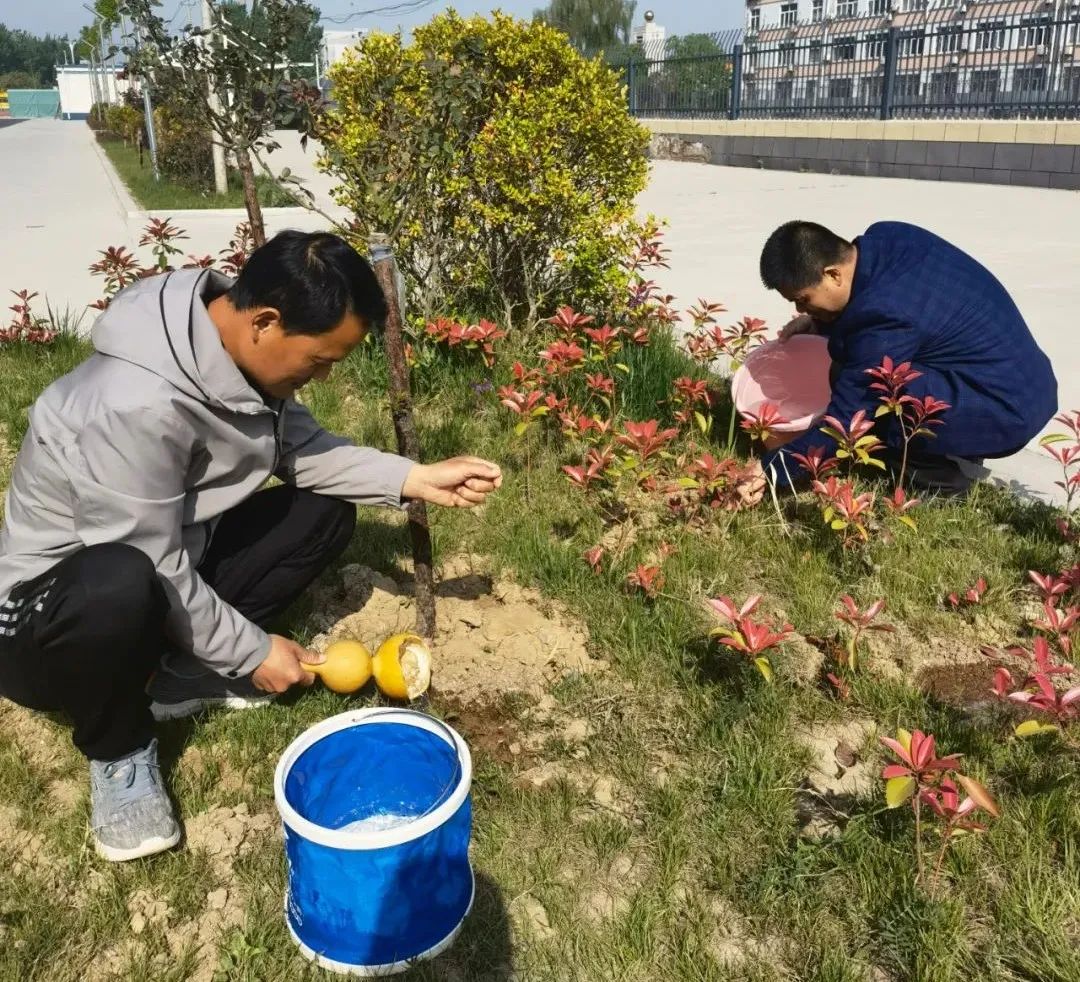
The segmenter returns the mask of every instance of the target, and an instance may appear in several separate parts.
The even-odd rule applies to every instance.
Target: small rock
[[[521,744],[517,742],[514,742],[509,745],[509,750],[510,754],[516,756],[520,754],[522,750]]]
[[[593,801],[598,805],[602,807],[609,808],[613,807],[615,802],[613,782],[611,778],[607,777],[601,777],[596,780],[592,792]]]
[[[206,900],[207,905],[210,910],[222,910],[227,906],[229,894],[227,888],[221,888],[208,894]]]
[[[585,741],[588,735],[588,725],[586,720],[582,719],[573,719],[567,723],[563,730],[562,734],[563,740],[567,743],[579,743]]]
[[[839,740],[834,751],[835,760],[844,768],[853,767],[858,760],[858,755],[848,742],[844,740]]]
[[[539,901],[532,897],[526,896],[520,899],[517,904],[522,922],[528,926],[539,938],[546,938],[553,934],[547,911]]]

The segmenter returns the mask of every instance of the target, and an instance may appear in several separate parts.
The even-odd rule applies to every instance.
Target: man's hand
[[[309,650],[293,641],[278,635],[270,635],[271,643],[270,652],[252,675],[252,683],[262,691],[276,694],[286,692],[293,684],[311,685],[316,677],[311,673],[304,670],[304,663],[320,664],[325,661],[325,657]]]
[[[760,460],[753,458],[747,469],[747,479],[738,486],[737,492],[744,507],[754,507],[762,501],[767,487],[767,481]]]
[[[402,489],[402,497],[419,499],[446,507],[470,507],[483,503],[487,495],[500,487],[502,482],[501,471],[497,465],[479,458],[468,456],[460,456],[429,465],[415,464],[409,472]]]
[[[806,314],[802,314],[795,317],[780,330],[778,337],[781,342],[785,342],[792,337],[799,334],[817,334],[817,327],[813,318]]]

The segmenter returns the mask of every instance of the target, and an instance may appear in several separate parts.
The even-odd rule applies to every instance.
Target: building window
[[[1023,16],[1020,21],[1019,47],[1036,47],[1047,44],[1049,40],[1051,19],[1049,14]]]
[[[975,70],[971,73],[970,90],[971,95],[996,97],[1000,90],[1000,71],[996,69]]]
[[[898,45],[899,55],[903,57],[921,56],[924,52],[925,48],[925,33],[920,29],[902,32],[900,35]]]
[[[806,102],[812,104],[816,102],[817,96],[817,79],[810,79],[805,82],[804,97]],[[1078,75],[1078,80],[1080,80],[1080,75]]]
[[[808,57],[810,64],[819,64],[822,60],[822,54],[823,46],[821,41],[812,41],[807,47]]]
[[[854,17],[858,16],[858,0],[838,0],[837,5],[837,17]]]
[[[781,4],[780,11],[780,22],[781,26],[792,26],[796,24],[797,18],[798,4],[789,2]]]
[[[854,60],[856,52],[856,38],[852,36],[837,38],[833,46],[833,58],[838,61],[847,60]]]
[[[757,94],[756,81],[751,79],[744,79],[743,86],[744,97],[746,104],[751,105],[755,103]]]
[[[812,5],[812,14],[811,18],[812,22],[817,23],[823,21],[824,5],[823,0],[813,0]]]
[[[928,9],[928,0],[904,0],[903,9],[908,12],[921,11]]]
[[[1005,48],[1005,36],[1007,24],[1006,20],[996,20],[992,21],[982,21],[977,24],[976,41],[976,50],[999,50]]]
[[[889,4],[889,0],[870,0],[869,7],[869,13],[872,15],[883,15],[888,12]]]
[[[785,104],[789,104],[793,102],[793,93],[794,83],[790,80],[781,80],[776,83],[775,91],[776,101]]]
[[[752,31],[757,31],[760,27],[761,12],[759,7],[752,7],[749,12],[749,29]]]
[[[878,58],[883,58],[885,55],[888,33],[886,32],[877,32],[866,35],[866,56],[871,59]]]
[[[864,104],[875,105],[881,103],[882,95],[883,79],[878,75],[876,76],[863,78],[861,85],[861,99]]]
[[[1061,91],[1064,96],[1074,101],[1080,99],[1080,68],[1071,65],[1063,70],[1061,82]]]
[[[790,42],[785,42],[780,44],[778,49],[779,57],[779,62],[781,66],[792,66],[795,61],[795,54],[796,48],[794,43]]]
[[[1038,92],[1045,89],[1045,70],[1043,66],[1016,68],[1013,75],[1013,91],[1018,93],[1025,92]]]
[[[853,93],[853,80],[850,78],[834,78],[829,81],[828,95],[830,100],[851,100]]]
[[[930,81],[929,92],[930,102],[938,104],[950,104],[955,102],[958,84],[958,73],[951,71],[933,73]]]
[[[899,100],[910,101],[918,99],[921,89],[919,73],[907,73],[897,75],[894,86],[894,96]]]
[[[963,50],[962,26],[940,28],[935,38],[937,53],[958,53]]]

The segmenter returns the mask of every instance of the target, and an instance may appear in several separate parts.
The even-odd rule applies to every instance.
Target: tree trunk
[[[257,248],[265,244],[266,238],[262,210],[258,199],[257,188],[253,166],[249,152],[245,149],[237,149],[235,153],[237,165],[242,178],[245,202],[254,247]]]
[[[385,327],[384,342],[389,365],[391,410],[399,454],[420,461],[420,448],[413,416],[408,365],[405,356],[401,302],[398,289],[396,264],[385,236],[376,235],[371,237],[369,245],[374,271],[385,296],[388,309]],[[416,632],[425,639],[433,639],[436,621],[431,542],[425,503],[421,501],[411,501],[407,508],[414,567],[415,595],[417,615]]]

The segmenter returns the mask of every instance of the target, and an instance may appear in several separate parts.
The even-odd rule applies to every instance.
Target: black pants
[[[119,543],[90,546],[57,563],[46,575],[17,587],[6,606],[14,634],[0,634],[0,694],[31,709],[64,712],[73,722],[73,742],[88,758],[113,760],[146,745],[154,733],[146,686],[168,645],[164,630],[168,602],[153,563],[136,548]],[[343,501],[280,485],[257,494],[222,516],[199,573],[220,597],[264,629],[347,547],[355,526],[355,507]]]

